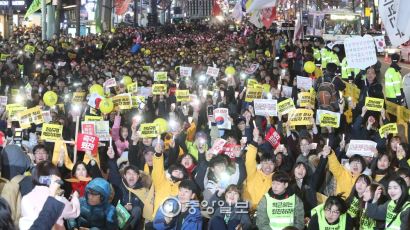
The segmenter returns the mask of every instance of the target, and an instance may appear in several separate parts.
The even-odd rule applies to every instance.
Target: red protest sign
[[[76,147],[78,151],[91,151],[94,157],[96,155],[96,151],[98,147],[99,138],[96,136],[80,133],[79,133],[77,138]]]
[[[241,151],[241,146],[239,145],[234,144],[230,143],[228,143],[224,145],[224,154],[228,156],[232,159],[234,159],[238,156],[240,151]]]
[[[95,135],[95,123],[93,122],[83,122],[81,125],[81,129],[83,134],[91,135]]]

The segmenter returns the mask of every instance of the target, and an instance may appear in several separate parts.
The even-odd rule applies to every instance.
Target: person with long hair
[[[83,197],[85,193],[85,187],[87,186],[88,182],[92,180],[92,179],[89,175],[88,171],[87,166],[84,162],[78,161],[73,167],[72,171],[72,175],[71,178],[65,179],[65,181],[69,182],[70,187],[69,188],[68,187],[66,192],[70,192],[70,196],[73,192],[77,191],[79,193],[79,197]]]
[[[373,162],[371,166],[372,175],[371,175],[373,180],[381,184],[386,188],[388,185],[389,180],[395,175],[394,169],[391,166],[392,160],[392,156],[386,153],[380,153]]]
[[[394,229],[407,229],[410,227],[409,222],[410,207],[410,203],[408,200],[409,197],[407,184],[404,179],[400,177],[397,177],[390,180],[388,184],[387,192],[390,198],[391,199],[383,204],[379,205],[377,203],[382,193],[382,189],[379,187],[376,191],[372,202],[367,204],[366,211],[366,215],[371,218],[378,220],[385,221],[385,229],[393,230]]]
[[[360,215],[358,226],[354,225],[360,228],[358,229],[364,230],[368,230],[377,229],[378,223],[377,221],[373,219],[368,217],[366,214],[366,207],[364,207],[364,209],[359,213]],[[376,191],[380,184],[375,183],[371,183],[371,184],[367,186],[363,194],[361,201],[365,204],[368,202],[372,202],[373,199]],[[385,228],[383,224],[381,229]],[[379,202],[380,204],[380,198],[379,200],[378,204]]]
[[[371,179],[367,175],[361,174],[356,180],[349,197],[346,200],[346,202],[349,208],[348,208],[347,212],[353,219],[356,223],[358,220],[359,214],[364,205],[362,201],[363,195],[366,189],[371,183]]]

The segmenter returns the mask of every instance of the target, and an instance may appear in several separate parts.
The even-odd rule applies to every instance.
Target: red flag
[[[116,0],[115,3],[115,12],[117,15],[121,15],[125,14],[128,9],[129,5],[131,2],[131,0]]]
[[[276,7],[272,7],[270,8],[266,8],[261,10],[261,14],[263,25],[264,23],[265,28],[269,29],[276,16]]]
[[[221,15],[222,10],[221,10],[218,0],[213,0],[212,12],[212,16],[216,16]]]
[[[281,137],[278,132],[276,132],[275,128],[271,127],[268,132],[266,136],[265,135],[265,140],[269,142],[272,146],[272,147],[276,149],[280,144],[281,138]]]

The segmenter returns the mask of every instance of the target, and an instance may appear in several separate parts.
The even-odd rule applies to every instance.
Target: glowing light
[[[204,75],[200,75],[198,79],[200,82],[204,82],[206,80],[206,76]]]
[[[21,103],[25,100],[24,99],[21,95],[18,94],[18,96],[17,94],[15,99],[17,103]]]
[[[216,18],[218,21],[223,22],[224,21],[224,17],[220,15],[216,16]]]

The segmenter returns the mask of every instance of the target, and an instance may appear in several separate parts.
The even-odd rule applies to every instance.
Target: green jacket
[[[392,67],[391,67],[389,68],[388,68],[385,74],[385,92],[386,98],[396,98],[401,95],[402,82],[402,78],[401,74]]]

